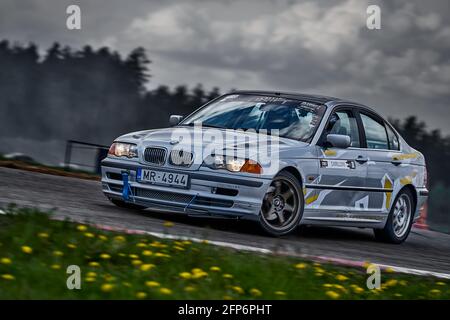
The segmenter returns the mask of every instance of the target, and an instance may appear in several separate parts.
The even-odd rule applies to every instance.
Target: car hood
[[[269,157],[280,156],[286,151],[308,146],[309,144],[303,142],[290,139],[251,132],[245,132],[241,130],[228,130],[212,128],[202,128],[202,129],[184,126],[176,126],[178,127],[140,131],[127,134],[118,137],[115,141],[134,143],[138,145],[139,155],[140,162],[144,162],[142,156],[144,150],[148,147],[161,147],[166,148],[169,154],[172,149],[181,149],[195,153],[195,159],[194,164],[188,168],[191,170],[195,170],[199,168],[205,157],[213,152],[220,153],[253,159],[258,161],[262,157]]]

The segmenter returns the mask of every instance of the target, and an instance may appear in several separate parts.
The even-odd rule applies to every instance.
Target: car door
[[[360,110],[359,115],[363,129],[363,147],[366,148],[367,156],[369,160],[367,164],[367,183],[369,199],[368,204],[369,209],[375,211],[388,212],[392,201],[392,196],[395,182],[398,181],[401,172],[400,161],[393,159],[393,154],[399,153],[399,140],[395,133],[383,119],[370,111]]]
[[[316,184],[315,188],[320,189],[313,200],[306,197],[306,205],[310,204],[314,208],[338,211],[344,211],[345,213],[361,211],[366,209],[368,205],[368,198],[365,190],[367,174],[367,159],[361,149],[362,136],[360,131],[360,127],[355,109],[351,107],[340,107],[332,112],[329,118],[318,144],[319,177],[313,182]],[[326,136],[329,134],[340,134],[350,136],[351,143],[350,147],[343,149],[329,146],[326,142]]]

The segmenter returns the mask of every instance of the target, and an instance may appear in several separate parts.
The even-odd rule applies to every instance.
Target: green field
[[[50,220],[48,214],[31,210],[8,209],[6,215],[0,215],[0,299],[450,299],[449,281],[428,277],[421,277],[382,271],[382,289],[370,290],[366,287],[366,274],[363,268],[349,268],[278,256],[249,253],[216,247],[207,243],[193,243],[189,241],[160,240],[154,237],[101,231],[90,226],[64,221]],[[66,285],[67,275],[66,268],[70,265],[78,265],[81,269],[81,290],[69,290]],[[170,232],[170,222],[166,225]]]

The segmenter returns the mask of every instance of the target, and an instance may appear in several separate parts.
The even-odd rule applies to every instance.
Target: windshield
[[[194,123],[200,123],[204,126],[236,130],[239,129],[246,130],[250,129],[260,132],[264,132],[270,134],[277,134],[282,137],[303,141],[307,141],[312,137],[316,130],[325,111],[325,106],[303,101],[278,97],[257,95],[239,94],[231,94],[223,97],[199,110],[183,121],[180,125],[194,125]]]

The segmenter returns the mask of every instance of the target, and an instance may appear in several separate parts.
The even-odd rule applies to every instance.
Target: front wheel
[[[276,236],[280,236],[285,235],[293,231],[298,225],[303,213],[304,201],[301,190],[301,186],[297,178],[289,172],[280,172],[273,180],[264,197],[260,214],[260,224],[265,231],[271,235]]]
[[[374,229],[374,233],[377,240],[397,244],[399,244],[406,240],[412,227],[414,210],[414,202],[410,190],[404,189],[397,197],[390,211],[385,227],[382,229]]]

